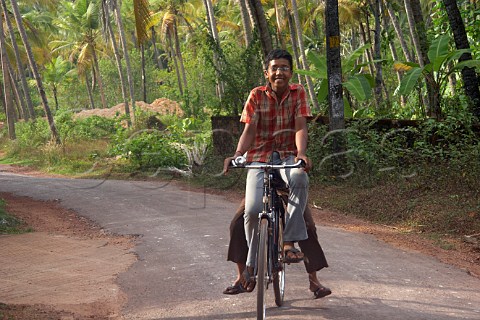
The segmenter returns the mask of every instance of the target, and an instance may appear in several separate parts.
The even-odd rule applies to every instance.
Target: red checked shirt
[[[268,162],[270,156],[273,151],[278,151],[282,159],[290,155],[297,155],[297,149],[295,143],[295,119],[298,117],[312,117],[310,108],[307,103],[307,99],[305,90],[303,86],[299,84],[290,84],[283,96],[281,101],[278,101],[275,93],[269,84],[266,86],[261,86],[253,89],[250,93],[242,113],[240,121],[245,123],[256,124],[256,135],[253,144],[247,154],[247,162]]]

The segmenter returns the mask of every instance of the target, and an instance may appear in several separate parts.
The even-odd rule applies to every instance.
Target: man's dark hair
[[[282,59],[282,58],[288,60],[290,65],[290,68],[293,69],[293,60],[291,54],[287,51],[283,49],[273,49],[273,50],[269,52],[265,59],[265,70],[269,68],[269,64],[271,60]]]

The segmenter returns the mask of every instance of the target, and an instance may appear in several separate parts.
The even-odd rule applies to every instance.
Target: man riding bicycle
[[[268,82],[265,86],[256,87],[251,91],[244,107],[240,121],[246,123],[238,143],[235,155],[224,160],[224,172],[228,172],[228,167],[232,159],[247,153],[247,162],[254,163],[264,163],[269,162],[273,151],[277,151],[280,155],[281,163],[292,164],[301,159],[305,161],[307,167],[301,168],[280,170],[280,174],[285,183],[289,186],[289,193],[286,218],[286,223],[283,236],[286,262],[291,263],[303,261],[304,254],[294,247],[294,243],[308,238],[303,215],[307,201],[308,193],[308,177],[307,173],[310,168],[310,161],[306,155],[308,135],[307,124],[307,118],[312,117],[305,90],[301,84],[288,84],[293,74],[292,70],[293,64],[291,55],[286,50],[276,49],[268,54],[265,60],[265,66],[264,75]],[[263,170],[251,169],[247,173],[245,200],[245,212],[244,219],[246,240],[249,248],[244,275],[244,288],[253,288],[253,270],[256,262],[257,244],[258,214],[262,211],[263,177]]]

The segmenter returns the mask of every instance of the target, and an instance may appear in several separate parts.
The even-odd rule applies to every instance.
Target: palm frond
[[[139,43],[144,43],[148,38],[148,27],[150,23],[151,15],[149,7],[148,1],[144,0],[133,0],[134,8],[135,22],[137,38]]]

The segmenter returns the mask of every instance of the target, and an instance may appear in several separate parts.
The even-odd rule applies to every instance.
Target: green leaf
[[[412,91],[418,80],[423,71],[423,68],[413,68],[413,69],[406,73],[402,80],[398,89],[398,94],[402,95],[406,95],[410,93]]]
[[[318,70],[323,70],[325,73],[326,74],[327,67],[326,58],[325,56],[321,56],[313,51],[308,51],[307,56],[308,59],[311,65],[312,65]]]
[[[480,68],[480,60],[467,60],[460,62],[454,66],[453,70],[451,71],[461,70],[466,67],[469,68]]]
[[[320,87],[318,91],[317,98],[319,102],[321,102],[327,100],[328,94],[328,83],[327,79],[324,79],[320,81]]]
[[[364,54],[365,50],[372,46],[370,45],[372,44],[366,44],[353,51],[349,56],[345,58],[344,62],[342,62],[342,71],[343,73],[347,73],[353,71],[355,68],[355,63],[357,62],[358,58],[362,56]]]
[[[344,108],[344,117],[351,118],[353,117],[353,114],[351,106],[345,96],[343,96]]]
[[[371,87],[369,82],[365,76],[361,74],[359,74],[352,77],[347,81],[343,83],[344,87],[359,101],[364,101],[369,98],[371,97]]]
[[[428,56],[429,60],[433,63],[435,61],[440,57],[444,56],[448,54],[448,49],[450,37],[447,35],[441,35],[441,36],[433,40],[431,44],[428,52]]]
[[[315,79],[325,79],[327,78],[326,71],[318,70],[308,70],[299,69],[295,70],[296,73],[302,75],[306,75],[311,77]]]

